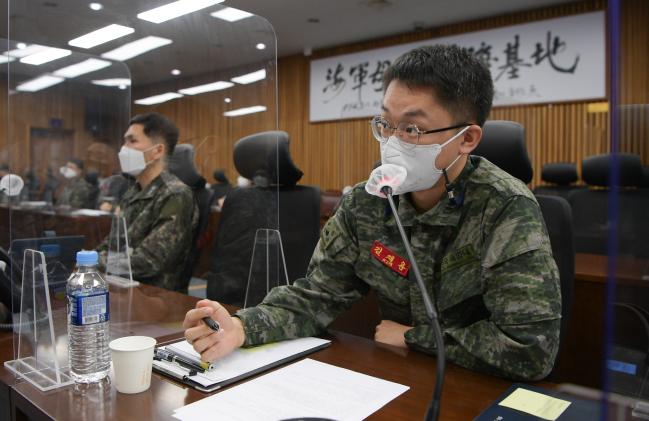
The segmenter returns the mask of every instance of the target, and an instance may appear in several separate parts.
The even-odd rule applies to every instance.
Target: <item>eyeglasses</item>
[[[373,134],[376,140],[382,143],[386,143],[392,135],[396,135],[404,144],[407,147],[413,147],[419,144],[419,139],[421,135],[442,132],[471,125],[471,123],[464,123],[442,128],[422,131],[415,125],[410,123],[402,122],[397,125],[397,127],[392,127],[386,119],[380,116],[375,116],[370,122]]]

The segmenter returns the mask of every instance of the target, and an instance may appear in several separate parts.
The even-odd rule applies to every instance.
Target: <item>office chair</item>
[[[547,228],[553,255],[559,271],[562,300],[562,315],[560,335],[560,344],[562,343],[567,331],[573,293],[574,275],[574,249],[571,208],[563,197],[538,195],[537,199]],[[527,151],[525,143],[525,131],[523,126],[516,122],[492,120],[486,122],[483,128],[483,136],[479,146],[474,150],[473,155],[482,156],[510,174],[527,184],[532,180],[533,170]],[[555,367],[559,364],[557,356]]]
[[[198,208],[199,214],[198,224],[192,238],[192,248],[187,258],[186,264],[181,276],[183,282],[183,286],[182,290],[186,290],[192,276],[194,268],[200,256],[201,247],[204,243],[201,238],[206,232],[211,204],[211,192],[205,188],[206,181],[199,173],[194,161],[195,151],[191,144],[177,144],[169,160],[168,167],[169,171],[181,180],[181,181],[192,189],[194,200]]]
[[[268,131],[241,138],[234,146],[233,156],[236,169],[243,177],[253,180],[254,186],[234,189],[226,196],[215,241],[212,267],[208,276],[207,297],[240,307],[244,303],[256,230],[266,228],[280,230],[288,278],[290,282],[305,276],[308,264],[319,237],[320,203],[320,189],[313,186],[296,186],[297,181],[304,175],[294,164],[289,154],[289,135],[282,131]],[[256,305],[265,295],[265,285],[262,291],[252,291],[246,305]]]
[[[582,162],[582,178],[590,188],[573,192],[569,197],[573,212],[573,221],[575,232],[575,247],[577,252],[606,255],[608,251],[608,238],[610,234],[610,224],[608,210],[610,195],[610,178],[613,156],[609,154],[586,157]],[[638,257],[649,257],[649,245],[646,241],[649,235],[649,226],[646,222],[646,215],[649,211],[649,194],[643,189],[639,188],[642,184],[643,175],[640,156],[632,154],[617,154],[619,170],[617,204],[617,251],[619,255]]]
[[[558,162],[558,163],[543,164],[541,175],[541,179],[545,182],[551,184],[537,187],[533,191],[535,195],[560,196],[567,199],[572,192],[576,190],[585,189],[585,186],[576,186],[571,184],[578,181],[578,177],[576,165],[572,163]]]

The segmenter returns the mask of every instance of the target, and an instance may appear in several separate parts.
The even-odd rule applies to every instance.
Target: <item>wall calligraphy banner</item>
[[[379,115],[382,96],[382,75],[386,68],[400,55],[416,47],[434,44],[455,44],[467,48],[490,68],[495,87],[494,106],[500,106],[573,101],[604,98],[606,94],[605,16],[603,11],[594,12],[483,31],[426,40],[384,48],[370,50],[311,61],[310,74],[310,122]]]

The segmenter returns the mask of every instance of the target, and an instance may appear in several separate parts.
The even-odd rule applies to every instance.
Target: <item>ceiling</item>
[[[12,72],[17,79],[32,77],[44,71],[49,72],[78,61],[82,54],[98,55],[149,34],[171,39],[174,43],[126,61],[128,68],[116,66],[95,72],[90,78],[121,77],[130,73],[135,87],[180,77],[169,74],[172,69],[181,69],[183,77],[230,69],[254,68],[272,63],[275,58],[319,49],[454,23],[569,2],[569,0],[292,0],[230,0],[160,24],[144,21],[135,17],[139,13],[168,3],[172,0],[98,0],[105,8],[96,12],[88,8],[90,0],[11,0],[9,7],[9,28],[5,19],[0,25],[0,33],[14,41],[6,47],[13,48],[18,41],[66,48],[75,51],[74,55],[40,66],[33,66],[17,63],[13,65]],[[69,47],[67,41],[112,23],[135,28],[134,33],[87,50]],[[234,7],[259,15],[233,23],[211,17],[210,13],[226,7]],[[264,51],[254,48],[259,42],[268,46]],[[7,13],[7,5],[5,1],[3,13]]]

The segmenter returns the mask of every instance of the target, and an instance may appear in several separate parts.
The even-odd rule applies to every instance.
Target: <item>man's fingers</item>
[[[199,339],[208,336],[214,332],[203,324],[190,328],[185,331],[185,337],[190,344],[192,344]]]
[[[213,333],[209,335],[196,340],[193,343],[193,347],[195,351],[201,354],[220,341],[220,336],[222,336],[217,333],[211,332]]]
[[[196,326],[200,322],[203,317],[207,317],[212,315],[213,311],[214,311],[212,307],[200,307],[202,308],[193,309],[188,311],[183,322],[183,328],[186,329]]]

